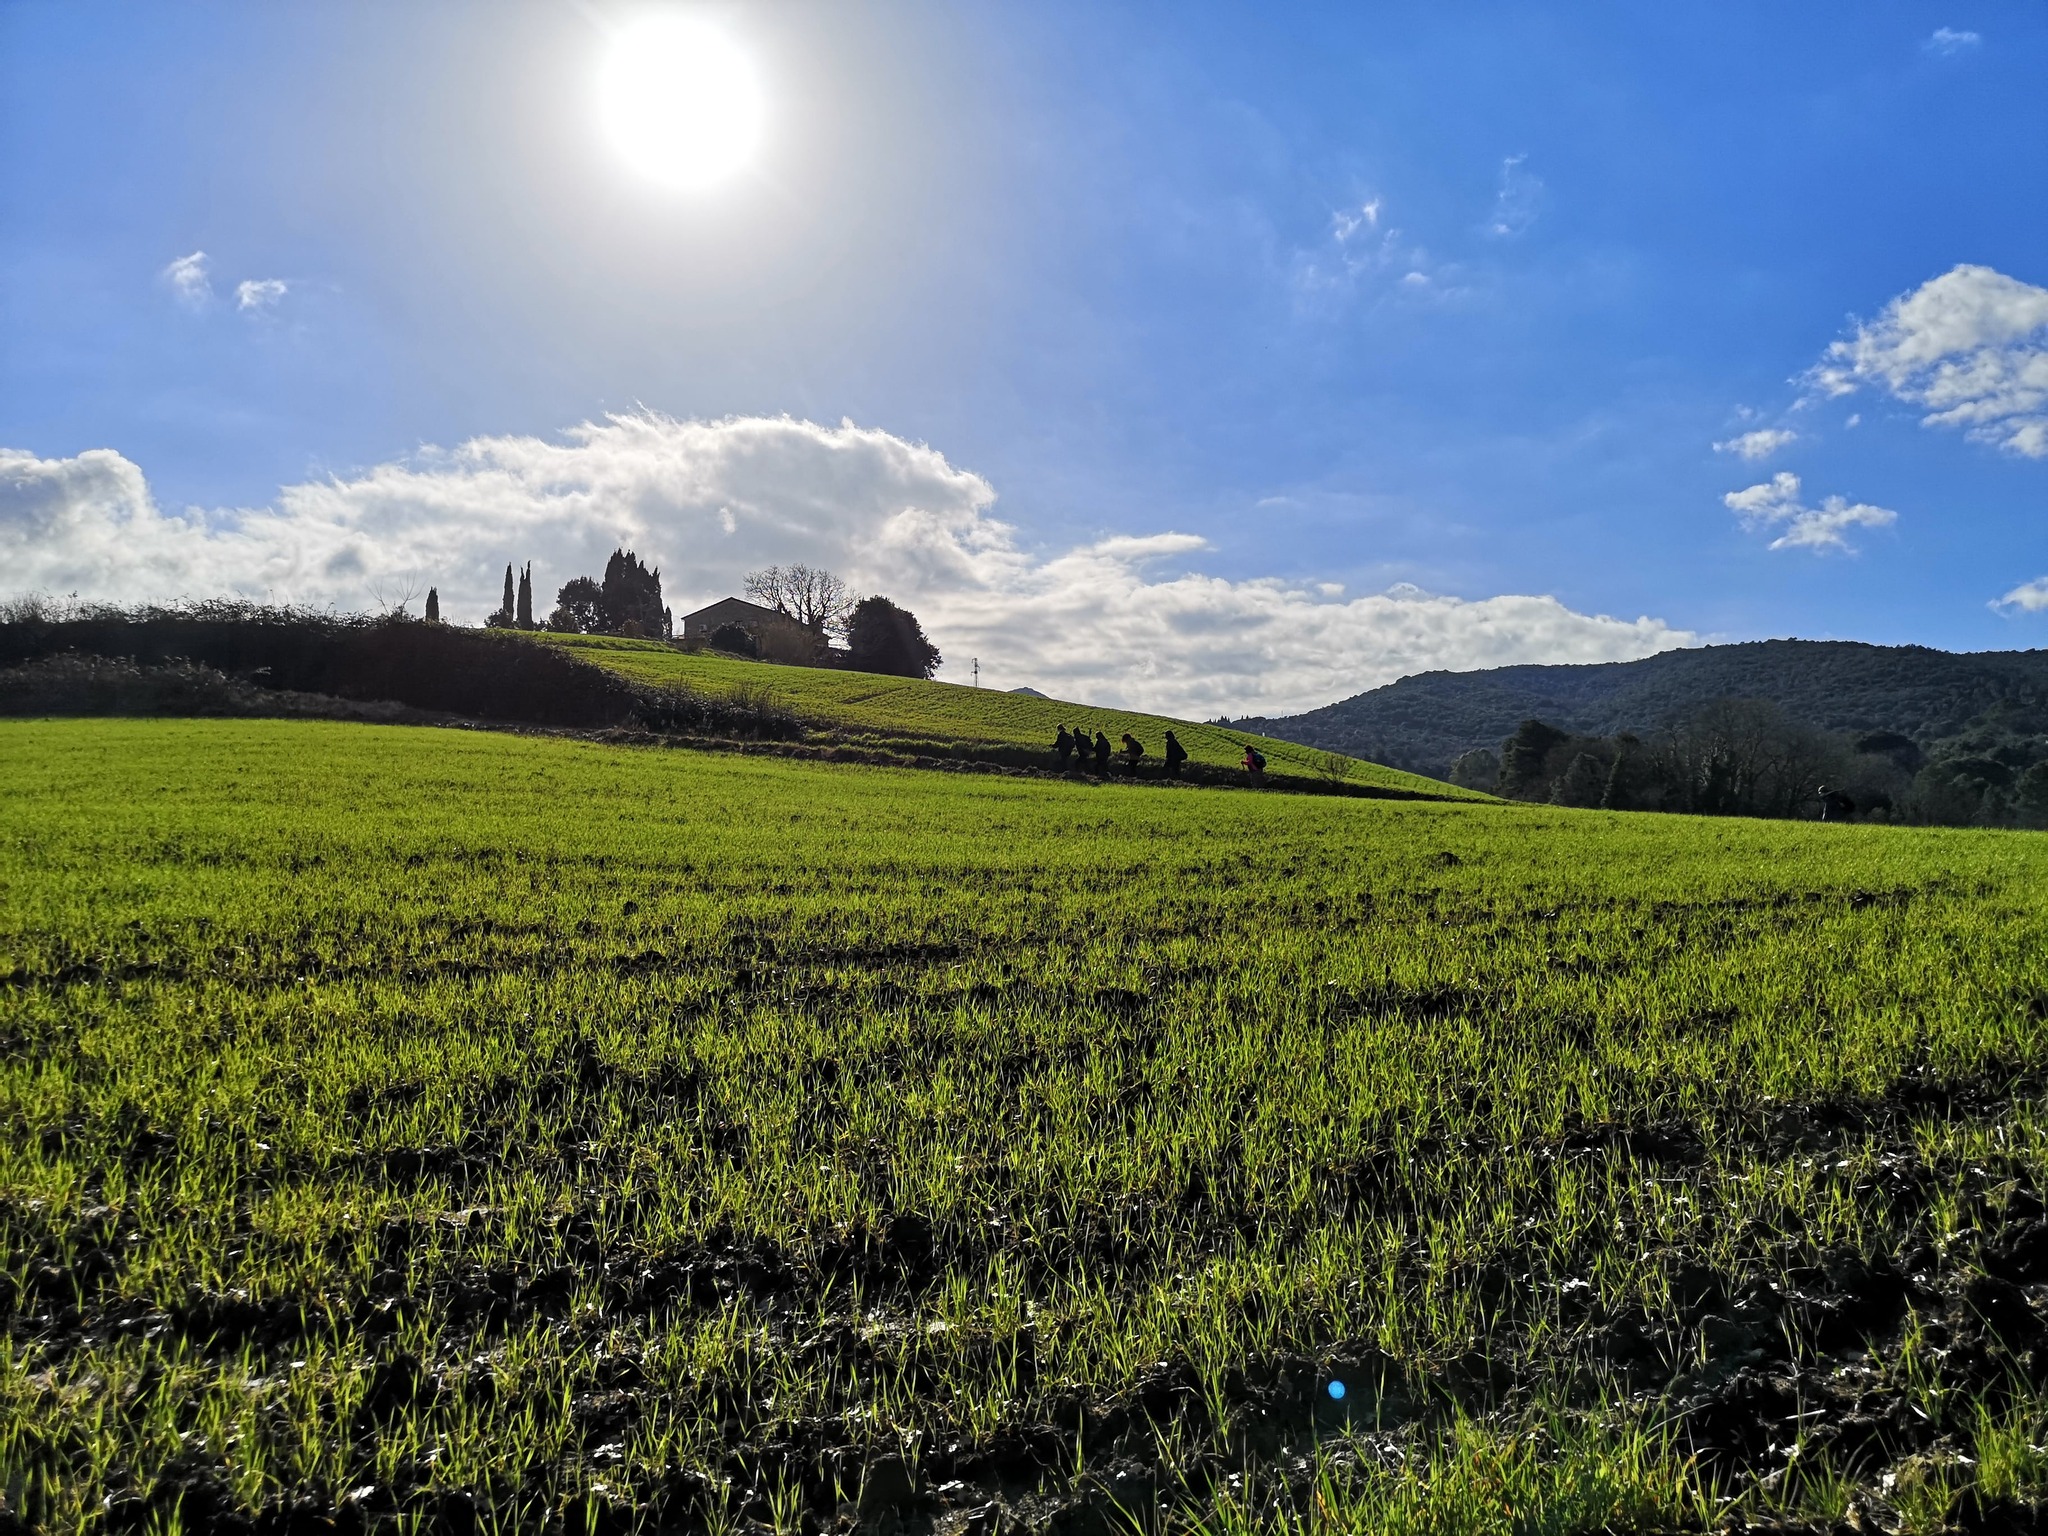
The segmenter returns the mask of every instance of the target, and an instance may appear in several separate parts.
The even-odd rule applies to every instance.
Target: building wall
[[[819,643],[811,631],[783,615],[742,599],[726,598],[683,617],[682,638],[706,641],[722,624],[737,623],[754,635],[763,659],[788,664],[807,664],[814,660]]]

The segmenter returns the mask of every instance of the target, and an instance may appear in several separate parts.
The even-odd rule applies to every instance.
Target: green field
[[[654,1529],[1078,1536],[1121,1529],[1555,1533],[1705,1528],[1749,1518],[1915,1531],[2023,1529],[2047,1489],[2048,837],[1220,792],[1106,794],[1080,785],[314,721],[0,723],[0,1303],[0,1517],[41,1529]]]
[[[1146,771],[1157,773],[1167,728],[1174,729],[1194,764],[1236,771],[1246,743],[1257,743],[1275,780],[1322,780],[1326,752],[1212,725],[1126,711],[1108,710],[987,689],[867,673],[767,664],[700,650],[686,652],[664,643],[611,637],[543,634],[540,638],[642,682],[718,695],[741,689],[763,689],[806,718],[847,731],[876,744],[911,749],[965,747],[1027,749],[1051,766],[1053,740],[1061,724],[1106,733],[1115,747],[1129,730],[1147,747]],[[1487,796],[1382,765],[1358,762],[1348,781],[1359,786],[1453,799],[1482,800]]]

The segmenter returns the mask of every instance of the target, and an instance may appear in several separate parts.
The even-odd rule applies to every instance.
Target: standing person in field
[[[1101,775],[1107,772],[1112,749],[1109,739],[1104,732],[1097,730],[1095,737],[1093,751],[1096,774]]]
[[[1252,744],[1246,742],[1242,762],[1251,784],[1257,786],[1262,784],[1266,763],[1264,758]]]
[[[1075,742],[1066,725],[1061,724],[1053,747],[1063,769],[1065,767],[1074,749]]]
[[[1128,772],[1135,777],[1141,760],[1145,754],[1145,747],[1127,730],[1121,737],[1123,754],[1127,761]]]
[[[1181,766],[1187,759],[1188,755],[1171,729],[1165,733],[1164,757],[1165,772],[1168,777],[1179,778]]]

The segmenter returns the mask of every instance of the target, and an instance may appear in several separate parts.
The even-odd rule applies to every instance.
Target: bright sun
[[[607,135],[628,162],[644,176],[679,189],[702,189],[726,178],[749,159],[760,136],[765,107],[751,62],[729,38],[708,23],[684,15],[648,16],[626,28],[615,39],[601,71],[599,102]]]

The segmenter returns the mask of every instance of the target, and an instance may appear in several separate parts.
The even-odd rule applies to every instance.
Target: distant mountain
[[[1921,647],[1885,647],[1851,642],[1769,641],[1675,650],[1633,662],[1583,665],[1521,665],[1464,673],[1421,673],[1301,715],[1233,721],[1241,729],[1442,777],[1466,750],[1497,747],[1524,719],[1537,718],[1574,732],[1599,735],[1655,729],[1716,698],[1762,699],[1776,703],[1795,718],[1831,731],[1897,731],[1923,744],[1958,733],[1975,718],[2000,705],[2048,709],[2048,650],[1952,653]]]

